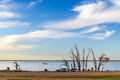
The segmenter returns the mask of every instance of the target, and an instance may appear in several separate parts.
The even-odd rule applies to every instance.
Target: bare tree
[[[71,57],[72,61],[73,64],[71,64],[71,68],[77,69],[76,68],[75,59],[75,55],[73,49],[71,49],[70,55],[71,53],[70,59]],[[72,66],[73,66],[73,67],[72,68]]]
[[[78,68],[78,71],[81,71],[81,68],[80,57],[79,51],[77,45],[75,45],[76,55],[75,56]]]
[[[100,67],[102,66],[102,72],[104,68],[105,67],[105,63],[109,61],[110,59],[107,57],[105,57],[105,54],[102,54],[99,58],[98,71],[100,71]]]
[[[92,53],[93,55],[93,59],[95,71],[97,71],[97,62],[93,49],[91,48]]]
[[[83,62],[82,67],[82,71],[86,70],[85,69],[84,66],[85,68],[85,57],[84,59],[85,53],[85,48],[83,48],[83,61],[82,59]]]
[[[75,48],[75,50],[71,49],[70,55],[71,53],[70,57],[72,61],[71,68],[78,69],[78,71],[81,71],[81,68],[83,72],[85,70],[86,72],[88,65],[88,58],[90,54],[91,53],[92,53],[93,59],[93,61],[94,67],[91,68],[92,72],[93,70],[98,71],[99,71],[102,66],[102,71],[104,69],[105,65],[105,63],[109,61],[109,59],[107,56],[106,58],[104,54],[103,54],[99,57],[98,62],[97,64],[97,58],[96,60],[95,54],[92,48],[87,50],[89,51],[88,52],[86,56],[85,54],[86,50],[87,49],[83,48],[82,63],[81,65],[81,57],[80,59],[81,56],[78,49],[77,44],[76,44],[74,48]],[[67,68],[68,71],[69,69],[69,65],[67,60],[64,60],[64,62]]]
[[[19,70],[20,64],[19,66],[16,60],[15,62],[13,62],[15,65],[15,69],[18,70]]]
[[[85,70],[87,70],[88,58],[90,53],[90,49],[88,49],[88,53],[85,60]]]
[[[99,58],[98,70],[99,71],[101,66],[103,65],[103,61],[105,56],[105,54],[102,54]]]
[[[103,63],[104,66],[102,68],[102,72],[104,68],[106,63],[111,59],[107,57],[106,57],[104,59],[104,65]]]
[[[69,65],[69,64],[68,60],[65,60],[64,58],[63,63],[65,63],[61,65],[65,65],[67,69],[68,72],[70,70]]]

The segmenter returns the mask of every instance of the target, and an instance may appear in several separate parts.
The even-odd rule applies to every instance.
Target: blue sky
[[[25,60],[44,60],[54,60],[59,59],[68,58],[71,48],[73,48],[75,44],[77,44],[80,51],[81,54],[84,47],[87,49],[88,48],[93,48],[97,57],[104,53],[107,56],[111,58],[109,59],[119,59],[120,53],[120,49],[119,51],[120,45],[119,43],[120,39],[120,27],[119,29],[120,23],[120,0],[0,0],[0,59],[3,60],[16,60],[14,59],[20,60],[24,59]],[[90,59],[92,58],[91,56]]]

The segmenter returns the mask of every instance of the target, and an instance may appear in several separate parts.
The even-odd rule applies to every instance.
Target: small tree
[[[105,66],[105,65],[109,60],[110,62],[110,58],[106,57],[104,59],[105,64],[104,62],[104,67],[101,69],[103,70]]]
[[[100,71],[100,67],[102,66],[102,71],[103,71],[106,61],[107,63],[110,59],[107,57],[105,57],[105,54],[102,54],[99,58],[99,60],[98,71]]]
[[[68,60],[65,60],[64,58],[63,62],[64,63],[59,66],[63,66],[62,65],[66,66],[68,72],[70,69]]]
[[[103,65],[103,61],[105,56],[103,53],[99,58],[98,70],[99,71],[101,66]]]
[[[15,65],[15,69],[18,70],[20,66],[20,64],[19,66],[16,60],[15,62],[13,62]]]

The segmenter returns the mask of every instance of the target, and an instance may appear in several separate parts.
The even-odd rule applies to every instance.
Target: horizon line
[[[35,59],[31,60],[30,59],[26,60],[0,60],[1,61],[63,61],[61,60],[33,60]],[[120,61],[120,60],[108,60],[111,61]],[[94,61],[92,60],[87,60],[90,61]],[[71,61],[73,60],[69,60],[67,61]],[[95,60],[98,61],[100,60]],[[83,61],[82,59],[81,61]]]

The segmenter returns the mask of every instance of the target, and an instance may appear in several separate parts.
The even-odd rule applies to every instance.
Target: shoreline
[[[0,60],[1,61],[64,61],[62,60]],[[118,61],[119,63],[120,60],[109,60],[112,61]],[[90,61],[94,61],[92,60],[87,60]],[[71,61],[73,60],[69,60],[67,61]],[[100,60],[95,60],[98,61]],[[81,61],[83,61],[82,59]]]

